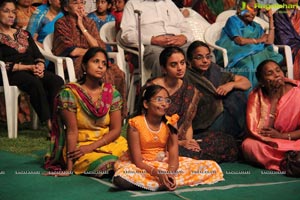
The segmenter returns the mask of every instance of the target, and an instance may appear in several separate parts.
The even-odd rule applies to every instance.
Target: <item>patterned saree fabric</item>
[[[271,106],[269,99],[265,96],[260,88],[257,88],[249,95],[247,111],[247,125],[252,137],[248,138],[243,142],[242,148],[246,159],[264,166],[266,169],[275,170],[279,170],[280,161],[284,158],[285,151],[293,150],[300,151],[300,140],[293,140],[265,137],[264,137],[259,134],[261,128],[269,126],[269,117]],[[295,86],[292,89],[283,96],[282,96],[277,105],[276,114],[276,118],[274,124],[274,128],[283,134],[297,130],[300,126],[300,107],[298,102],[300,97],[300,92],[299,83],[293,80],[287,79],[285,80]]]

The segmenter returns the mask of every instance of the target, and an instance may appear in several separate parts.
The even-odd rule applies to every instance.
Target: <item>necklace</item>
[[[160,123],[160,126],[158,130],[152,130],[149,126],[145,115],[144,117],[145,123],[147,128],[151,133],[153,137],[154,141],[157,141],[159,138],[157,134],[160,132],[162,125],[162,123]]]

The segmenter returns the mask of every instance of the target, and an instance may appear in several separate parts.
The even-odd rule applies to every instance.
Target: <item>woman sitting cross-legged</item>
[[[202,150],[201,153],[201,158],[211,159],[220,162],[234,161],[237,159],[238,151],[235,139],[240,139],[244,136],[245,130],[246,95],[244,91],[251,87],[248,78],[228,72],[216,64],[211,61],[211,51],[208,45],[201,41],[195,41],[188,47],[187,56],[188,60],[191,66],[186,71],[185,79],[194,84],[197,89],[203,94],[198,103],[197,111],[192,123],[193,129],[193,137],[196,139],[202,139],[200,146]],[[196,154],[192,152],[185,152],[191,154]]]
[[[73,172],[76,174],[85,174],[100,177],[104,174],[113,172],[113,165],[120,155],[127,150],[127,143],[124,137],[120,136],[122,120],[121,118],[122,98],[120,94],[111,84],[102,82],[104,76],[108,66],[108,58],[105,50],[98,47],[94,47],[89,49],[83,57],[82,62],[83,77],[76,83],[72,83],[66,84],[56,97],[56,114],[53,120],[53,126],[51,138],[51,148],[46,158],[45,169],[52,171],[57,171],[57,173],[50,172],[46,175],[66,176]],[[66,173],[59,172],[66,170]]]
[[[115,174],[113,178],[113,183],[122,189],[145,189],[153,191],[162,190],[174,190],[179,186],[195,186],[201,184],[211,184],[223,180],[223,174],[221,169],[216,162],[208,160],[195,160],[191,158],[183,157],[178,157],[178,141],[177,128],[178,115],[166,116],[166,112],[171,102],[168,91],[163,87],[159,85],[150,85],[143,90],[142,95],[142,99],[140,109],[143,109],[143,113],[133,118],[129,119],[129,124],[127,134],[129,149],[128,154],[122,155],[115,164]]]
[[[260,85],[250,93],[248,100],[246,121],[249,132],[249,137],[242,143],[242,149],[246,160],[267,169],[279,171],[281,161],[284,157],[286,152],[290,150],[300,151],[300,107],[299,103],[300,95],[300,82],[285,78],[283,72],[278,64],[271,60],[266,60],[259,65],[257,69],[256,75]]]

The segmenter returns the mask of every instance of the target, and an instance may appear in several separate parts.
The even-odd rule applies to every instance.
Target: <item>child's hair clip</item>
[[[243,10],[240,12],[240,16],[243,16],[250,11],[247,10]]]

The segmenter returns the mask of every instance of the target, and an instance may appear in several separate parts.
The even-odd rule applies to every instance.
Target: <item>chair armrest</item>
[[[228,60],[227,51],[225,48],[212,44],[210,44],[208,43],[209,46],[214,49],[222,52],[222,54],[224,65],[223,67],[226,68],[228,64]]]
[[[55,73],[58,75],[65,81],[64,71],[63,64],[63,59],[54,55],[53,54],[46,51],[38,45],[37,45],[40,51],[45,58],[46,59],[54,63],[55,65]]]
[[[290,46],[286,45],[272,45],[280,49],[283,49],[284,51],[286,62],[287,68],[287,77],[291,79],[295,78],[293,76],[293,61],[292,52]]]
[[[124,43],[121,38],[121,32],[120,30],[117,34],[116,39],[117,45],[119,46],[126,51],[132,53],[136,55],[139,55],[139,49],[138,51],[139,45],[137,44],[131,44],[129,45]],[[144,49],[144,45],[142,45],[142,49],[141,50],[143,56]]]
[[[56,56],[51,53],[46,51],[40,47],[38,46],[40,51],[44,57],[48,60],[52,61],[55,65],[55,73],[58,75],[65,81],[64,70],[64,60],[66,65],[70,83],[71,82],[76,82],[76,78],[75,73],[73,61],[72,59],[68,57],[64,57]]]
[[[69,57],[60,57],[65,60],[66,65],[69,78],[69,82],[76,82],[77,80],[76,78],[74,65],[73,60]]]

